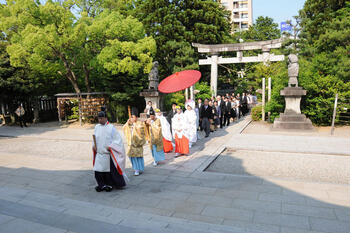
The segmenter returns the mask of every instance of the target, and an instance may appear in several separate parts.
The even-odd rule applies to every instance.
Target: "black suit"
[[[223,126],[224,110],[223,112],[225,105],[225,103],[222,99],[219,105],[219,101],[218,104],[219,109],[220,107],[221,113],[219,117],[220,123],[220,128],[224,127]]]
[[[248,103],[247,96],[243,96],[241,101],[242,107],[242,114],[243,116],[247,114],[246,113],[248,112]]]
[[[212,119],[213,119],[213,111],[212,107],[208,105],[205,109],[205,107],[203,104],[202,106],[199,112],[200,112],[200,116],[202,120],[202,130],[203,128],[206,134],[206,137],[208,137],[210,132],[210,124],[209,120]]]
[[[167,115],[167,118],[166,116],[168,123],[169,121],[170,127],[171,133],[172,131],[172,119],[176,113],[176,110],[170,110]]]
[[[224,116],[224,120],[223,125],[225,126],[227,125],[228,127],[230,123],[231,107],[231,102],[227,101],[229,102],[225,102],[224,104],[224,108],[223,112]]]

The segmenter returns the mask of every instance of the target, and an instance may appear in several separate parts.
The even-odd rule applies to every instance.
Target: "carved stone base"
[[[306,91],[301,87],[287,87],[282,90],[280,94],[285,97],[285,104],[286,104],[284,113],[281,113],[279,118],[275,118],[272,130],[281,130],[285,129],[292,130],[313,130],[312,122],[303,114],[301,114],[300,107],[301,96],[306,95]]]
[[[276,130],[281,130],[285,129],[294,130],[313,130],[313,126],[311,121],[303,114],[287,114],[281,113],[279,118],[276,118],[274,121],[273,128],[271,129]]]
[[[162,98],[162,94],[156,90],[150,89],[146,89],[142,92],[141,91],[140,96],[142,96],[145,98],[145,102],[146,106],[149,101],[153,102],[152,103],[152,107],[155,109],[157,108],[162,109],[163,107]],[[140,117],[143,117],[142,113],[141,115],[140,113]]]

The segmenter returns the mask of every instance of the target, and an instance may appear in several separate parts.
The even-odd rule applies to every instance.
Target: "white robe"
[[[93,169],[94,171],[105,172],[110,172],[110,157],[117,168],[117,164],[122,170],[125,178],[125,151],[121,135],[119,133],[113,125],[108,123],[104,125],[99,124],[95,126],[94,134],[96,138],[96,144],[97,150],[95,158],[95,161]],[[111,148],[113,153],[109,152],[109,148]]]
[[[194,143],[197,141],[197,116],[195,111],[193,110],[186,110],[184,114],[186,125],[184,134],[188,136],[189,142]]]
[[[187,136],[183,134],[185,133],[186,121],[183,113],[178,114],[177,112],[172,119],[172,132],[174,139],[176,134],[178,138],[182,138],[182,136],[185,136],[187,139]]]
[[[157,116],[157,118],[159,118],[161,123],[162,131],[162,135],[164,139],[171,142],[172,140],[172,134],[170,130],[170,125],[166,118],[162,115],[161,116]]]

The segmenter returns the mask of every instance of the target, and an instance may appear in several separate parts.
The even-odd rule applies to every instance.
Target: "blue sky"
[[[267,16],[273,18],[275,22],[279,24],[284,21],[290,19],[292,19],[293,16],[297,15],[299,10],[302,9],[304,4],[306,0],[252,0],[253,2],[253,16],[254,22],[257,17],[262,16]]]
[[[281,22],[286,20],[288,19],[292,19],[292,16],[297,15],[299,10],[302,9],[304,4],[306,0],[252,0],[253,2],[253,15],[254,21],[259,16],[268,16],[274,19],[274,21],[280,25]],[[0,0],[0,3],[6,2],[4,0]]]

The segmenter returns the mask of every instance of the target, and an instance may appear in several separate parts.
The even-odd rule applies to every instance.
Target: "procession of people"
[[[230,123],[247,114],[257,101],[252,95],[243,93],[242,96],[227,93],[224,97],[219,95],[215,98],[207,99],[198,99],[198,103],[190,99],[185,102],[185,107],[184,111],[179,105],[173,102],[171,111],[165,117],[160,109],[152,107],[152,102],[148,102],[145,112],[147,115],[147,119],[139,119],[139,114],[137,109],[133,108],[129,115],[128,121],[124,124],[123,129],[127,149],[125,151],[122,137],[113,125],[108,122],[105,109],[98,113],[98,118],[99,124],[96,125],[93,137],[93,168],[97,185],[95,188],[97,192],[105,191],[108,192],[115,188],[121,188],[125,186],[128,179],[125,172],[125,168],[126,156],[129,157],[135,177],[140,175],[145,171],[144,152],[144,145],[148,142],[150,151],[153,159],[153,166],[157,166],[165,160],[165,154],[175,152],[174,158],[190,155],[190,149],[198,140],[204,138],[199,135],[204,133],[204,137],[209,137],[210,133],[230,125]]]

